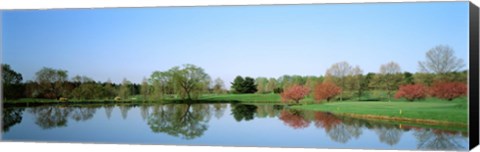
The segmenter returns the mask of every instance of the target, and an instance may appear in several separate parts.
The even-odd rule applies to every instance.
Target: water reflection
[[[459,143],[465,142],[465,139],[459,134],[461,133],[453,132],[436,130],[424,129],[415,129],[415,131],[414,136],[417,138],[418,142],[417,148],[419,149],[430,150],[451,150],[466,149],[466,147],[462,146],[463,145]]]
[[[375,128],[374,130],[379,137],[379,140],[382,142],[387,144],[391,146],[397,144],[400,140],[403,133],[403,132],[401,129],[393,127],[377,127],[379,128]]]
[[[158,133],[165,133],[176,137],[180,137],[184,139],[193,139],[202,136],[205,131],[207,130],[210,113],[209,105],[205,104],[169,104],[164,106],[156,106],[153,111],[153,112],[148,118],[148,124],[153,132]]]
[[[303,111],[288,109],[288,110],[286,109],[282,111],[279,117],[279,119],[283,121],[284,123],[285,124],[295,129],[299,129],[308,127],[310,123],[311,122],[306,119],[305,118],[304,113]]]
[[[22,117],[23,111],[26,109],[22,108],[4,108],[2,111],[2,132],[8,132],[10,128],[11,127],[15,125],[20,123],[22,121]]]
[[[68,117],[70,113],[71,108],[56,106],[42,106],[40,107],[32,108],[28,111],[31,113],[35,116],[35,123],[40,127],[43,129],[49,129],[59,127],[65,127],[67,123]]]
[[[144,125],[150,128],[149,133],[157,133],[166,134],[176,138],[190,140],[201,138],[209,128],[210,120],[216,117],[216,121],[235,120],[234,123],[243,123],[247,121],[254,125],[258,119],[267,119],[275,121],[280,121],[286,126],[296,132],[309,131],[304,128],[312,128],[323,131],[329,138],[329,142],[333,142],[345,144],[353,142],[353,139],[377,139],[378,143],[392,147],[398,145],[403,142],[409,142],[418,149],[429,150],[463,150],[467,148],[468,133],[464,132],[446,131],[434,129],[428,129],[410,126],[389,124],[337,116],[331,113],[296,110],[279,105],[227,104],[141,104],[137,106],[130,104],[109,104],[105,105],[66,105],[44,106],[22,108],[18,107],[14,108],[5,108],[2,112],[2,128],[3,132],[9,132],[12,127],[23,123],[22,116],[26,114],[32,115],[34,119],[34,123],[42,129],[50,129],[62,127],[66,127],[69,121],[86,122],[94,118],[98,110],[104,110],[106,117],[101,120],[110,123],[130,121],[134,119],[141,119],[145,121]],[[111,120],[112,114],[121,119],[115,120]],[[373,134],[361,135],[371,130]],[[230,111],[232,115],[225,115],[226,110]],[[119,113],[111,113],[118,107]],[[214,135],[217,130],[207,132]],[[274,131],[276,126],[270,126]],[[361,136],[373,136],[374,137],[363,137]],[[135,115],[129,117],[128,114]],[[246,128],[236,128],[240,130]],[[406,131],[410,133],[405,135]]]
[[[234,117],[236,121],[240,121],[244,120],[246,121],[253,120],[257,109],[257,106],[253,105],[243,104],[234,104],[231,106],[233,106],[231,110],[232,110],[233,117]]]

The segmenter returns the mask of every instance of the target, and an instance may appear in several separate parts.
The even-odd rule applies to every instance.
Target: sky
[[[20,72],[25,80],[33,80],[37,71],[44,67],[67,70],[70,78],[76,75],[85,75],[97,81],[112,81],[118,84],[124,78],[139,84],[144,77],[148,78],[153,71],[165,71],[174,66],[193,64],[201,67],[214,79],[218,77],[224,80],[228,88],[236,75],[255,77],[272,77],[277,78],[283,75],[323,75],[332,64],[345,61],[354,66],[358,65],[365,73],[378,72],[381,65],[393,61],[399,64],[403,71],[418,72],[418,61],[424,61],[426,52],[437,45],[447,45],[454,49],[456,56],[468,63],[468,2],[436,2],[434,3],[385,3],[351,4],[282,5],[186,7],[128,8],[31,10],[16,10],[2,11],[2,62],[10,65],[15,71]]]

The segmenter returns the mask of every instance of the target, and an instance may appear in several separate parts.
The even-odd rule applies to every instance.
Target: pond
[[[81,142],[86,143],[102,143],[184,145],[236,146],[279,147],[335,148],[362,149],[451,150],[467,150],[469,137],[467,132],[450,131],[386,123],[373,122],[356,119],[339,117],[329,113],[293,110],[280,105],[264,104],[103,104],[84,104],[82,105],[49,105],[30,107],[7,107],[3,108],[2,140],[11,141]]]

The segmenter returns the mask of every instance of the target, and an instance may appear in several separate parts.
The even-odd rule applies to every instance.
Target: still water
[[[303,147],[321,148],[382,149],[463,150],[468,150],[468,134],[464,132],[450,131],[393,124],[373,122],[348,118],[341,118],[329,113],[292,110],[279,105],[219,104],[112,104],[108,105],[51,105],[47,106],[3,108],[2,140],[13,141],[81,142],[90,143],[158,144],[230,146]]]

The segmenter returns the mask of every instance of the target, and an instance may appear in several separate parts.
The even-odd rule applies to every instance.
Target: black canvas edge
[[[479,143],[479,83],[479,9],[476,5],[469,1],[469,91],[469,135],[469,146],[470,150],[476,147]]]

